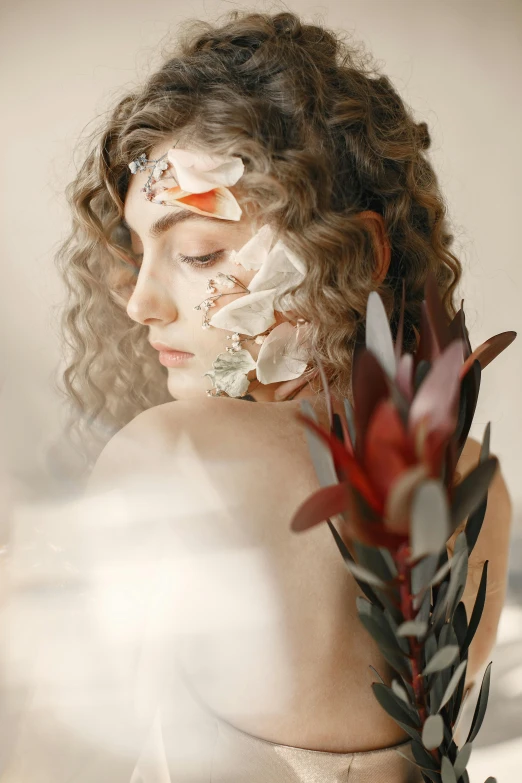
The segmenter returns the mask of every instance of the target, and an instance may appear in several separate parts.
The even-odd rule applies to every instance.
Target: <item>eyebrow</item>
[[[209,222],[216,222],[229,224],[234,221],[224,220],[220,218],[202,215],[186,209],[182,209],[175,212],[169,212],[154,222],[149,229],[149,236],[152,238],[157,238],[166,232],[173,226],[188,220],[201,220]],[[132,228],[123,216],[122,223],[128,230],[138,233]]]

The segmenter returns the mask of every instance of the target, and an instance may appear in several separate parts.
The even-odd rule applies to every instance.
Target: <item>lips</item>
[[[186,354],[192,356],[193,354],[178,348],[174,348],[163,343],[159,342],[150,342],[151,346],[155,349],[159,351],[165,352],[169,352],[182,354]]]

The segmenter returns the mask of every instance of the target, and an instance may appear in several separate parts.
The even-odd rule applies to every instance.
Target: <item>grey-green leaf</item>
[[[468,763],[471,754],[472,748],[472,743],[465,743],[460,749],[457,756],[454,764],[454,768],[457,779],[461,776],[465,769]]]
[[[443,755],[441,763],[441,771],[442,783],[457,783],[457,778],[452,764],[448,757],[444,756]]]
[[[463,531],[457,538],[455,546],[454,555],[451,560],[452,564],[447,596],[448,616],[451,617],[463,594],[467,580],[468,566],[468,559],[466,537]],[[457,550],[457,544],[464,544],[464,549]]]
[[[355,426],[353,409],[349,400],[344,398],[343,402],[347,426],[352,446],[355,450],[356,442],[356,430]]]
[[[331,451],[328,447],[309,427],[305,427],[305,434],[310,454],[320,486],[323,487],[339,484]]]
[[[444,488],[440,482],[434,479],[429,479],[421,483],[414,493],[411,510],[411,558],[416,559],[427,554],[438,554],[443,549],[450,534],[448,504]]]
[[[377,699],[383,708],[394,720],[398,721],[415,729],[420,726],[420,719],[414,710],[403,702],[391,689],[386,686],[379,683],[373,683],[372,688]]]
[[[406,621],[400,625],[397,631],[397,635],[402,637],[411,636],[422,637],[426,632],[428,627],[427,622],[415,621]]]
[[[479,459],[480,462],[485,462],[490,454],[490,446],[491,426],[491,422],[488,422],[485,429],[482,441],[480,454]]]
[[[444,669],[453,663],[459,652],[459,648],[458,645],[446,645],[446,646],[438,650],[430,660],[422,673],[424,675],[428,675]]]
[[[396,679],[392,679],[391,687],[395,694],[405,702],[410,707],[410,702],[406,690]]]
[[[392,336],[388,317],[384,305],[380,296],[376,291],[371,291],[368,297],[366,315],[366,347],[377,359],[379,363],[390,378],[394,378],[396,374],[396,360]]]
[[[443,720],[440,714],[429,715],[424,724],[422,732],[422,741],[425,747],[429,750],[439,747],[443,740]]]
[[[363,567],[355,563],[345,560],[345,566],[355,578],[377,587],[384,588],[386,587],[385,583],[377,576],[366,568]]]
[[[442,709],[452,696],[455,689],[467,666],[467,660],[463,660],[457,667],[450,680],[442,698],[440,705],[438,706],[438,710]]]
[[[488,559],[484,563],[480,582],[471,616],[466,634],[463,642],[462,649],[463,654],[467,650],[471,642],[478,627],[482,614],[485,603],[487,582]]]
[[[480,504],[484,499],[498,467],[498,458],[489,456],[483,461],[479,461],[479,464],[465,476],[461,483],[455,486],[451,509],[451,521],[453,530],[465,519],[478,508]]]
[[[395,575],[391,570],[388,561],[384,558],[380,549],[366,545],[355,540],[354,544],[355,554],[355,558],[360,565],[370,571],[385,582],[390,581]]]
[[[468,737],[466,742],[473,742],[479,731],[485,714],[489,693],[491,670],[492,663],[490,662],[487,667],[484,675],[477,703],[475,709]]]

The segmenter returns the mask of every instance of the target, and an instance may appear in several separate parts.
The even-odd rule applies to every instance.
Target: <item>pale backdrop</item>
[[[72,154],[80,138],[121,93],[147,74],[180,21],[190,16],[212,19],[234,7],[297,11],[307,19],[352,32],[356,38],[364,41],[415,111],[417,119],[427,121],[433,141],[432,158],[446,194],[457,240],[454,250],[464,262],[465,274],[461,289],[473,346],[504,329],[522,331],[522,263],[520,247],[522,160],[520,145],[522,121],[522,3],[518,0],[358,0],[317,4],[299,0],[276,4],[165,0],[91,0],[87,3],[58,0],[3,0],[0,9],[0,48],[3,120],[0,124],[2,178],[0,252],[3,280],[0,292],[0,431],[5,459],[20,481],[21,491],[34,498],[58,491],[46,473],[45,449],[56,432],[61,406],[51,384],[59,359],[55,321],[63,292],[53,265],[53,253],[68,227],[63,192],[75,169]],[[492,422],[492,449],[499,455],[515,504],[517,528],[522,504],[522,413],[520,403],[522,380],[522,341],[522,336],[484,372],[480,402],[471,434],[480,439],[487,420]],[[521,546],[514,538],[513,559],[513,596],[520,597]],[[510,690],[522,697],[522,672],[517,673]],[[484,770],[505,783],[496,762]],[[519,752],[511,745],[501,754],[504,761]],[[504,623],[511,633],[519,617]],[[522,716],[519,700],[513,719]]]

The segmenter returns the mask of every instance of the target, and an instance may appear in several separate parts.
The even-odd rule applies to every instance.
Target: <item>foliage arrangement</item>
[[[404,293],[395,343],[382,301],[376,291],[369,296],[366,323],[366,344],[355,349],[352,375],[353,405],[346,399],[339,401],[330,392],[324,371],[320,368],[328,405],[329,431],[320,426],[310,404],[303,400],[298,418],[305,424],[308,443],[321,488],[301,505],[290,523],[293,531],[303,531],[326,520],[345,563],[365,595],[357,598],[358,615],[393,672],[390,688],[381,677],[371,685],[379,704],[411,738],[411,754],[424,780],[434,783],[470,783],[466,765],[486,712],[492,663],[486,667],[467,740],[459,748],[454,737],[465,700],[465,684],[469,648],[481,619],[486,598],[488,561],[484,565],[475,603],[469,619],[462,598],[467,578],[468,561],[479,535],[486,511],[488,490],[499,463],[489,452],[490,424],[485,428],[478,464],[457,484],[456,466],[469,433],[477,403],[482,370],[517,337],[515,332],[500,333],[472,351],[462,306],[449,324],[440,299],[434,276],[428,276],[415,353],[403,353]],[[446,544],[460,527],[451,557]],[[331,520],[337,518],[344,533],[342,537]]]

